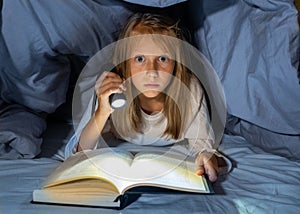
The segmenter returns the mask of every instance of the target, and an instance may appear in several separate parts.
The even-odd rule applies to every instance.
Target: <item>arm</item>
[[[196,174],[200,175],[207,174],[210,181],[216,181],[218,174],[219,170],[219,166],[218,161],[221,156],[216,150],[215,139],[213,130],[210,123],[209,115],[206,102],[201,85],[195,84],[191,85],[191,90],[193,95],[197,95],[191,100],[193,116],[190,124],[186,131],[185,136],[188,140],[190,150],[196,158],[195,160],[196,168]]]
[[[189,143],[190,148],[195,155],[196,152],[197,156],[195,161],[196,165],[196,174],[200,175],[207,174],[209,178],[209,180],[213,182],[217,180],[218,173],[219,169],[218,164],[217,157],[215,154],[216,150],[214,148],[214,140],[213,131],[210,125],[208,118],[206,104],[204,98],[202,102],[201,108],[197,114],[197,115],[189,128],[188,132],[193,131],[194,135],[188,134],[187,136]],[[197,136],[194,134],[197,133]]]
[[[77,147],[77,151],[88,149],[93,149],[96,145],[99,137],[110,115],[114,110],[110,107],[109,100],[109,96],[114,93],[122,93],[125,88],[122,84],[123,80],[116,74],[112,72],[105,72],[100,76],[99,80],[97,80],[95,88],[97,97],[98,107],[97,109],[84,128],[81,133]]]
[[[81,150],[91,149],[95,148],[98,139],[110,114],[101,114],[101,112],[97,109],[96,111],[87,124],[84,129],[83,129],[81,134],[80,137],[77,148],[77,151],[83,151]]]

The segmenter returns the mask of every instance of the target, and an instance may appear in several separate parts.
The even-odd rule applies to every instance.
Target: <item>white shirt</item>
[[[149,115],[142,111],[142,119],[144,127],[141,133],[137,133],[132,137],[123,137],[124,140],[137,145],[158,146],[169,146],[187,140],[189,153],[194,155],[204,151],[215,152],[214,137],[213,131],[210,124],[209,119],[207,106],[202,87],[199,85],[197,80],[193,79],[191,82],[190,90],[192,95],[191,106],[192,104],[192,113],[186,129],[184,130],[181,138],[176,140],[171,138],[171,136],[162,136],[167,124],[167,120],[162,112],[162,111],[152,115]],[[83,116],[73,137],[69,141],[65,149],[65,159],[75,153],[81,132],[91,117],[92,113],[92,98],[88,106],[88,108]],[[110,122],[107,121],[102,133],[108,132],[112,132],[115,136],[119,137],[118,133],[115,133],[115,130],[111,128]]]

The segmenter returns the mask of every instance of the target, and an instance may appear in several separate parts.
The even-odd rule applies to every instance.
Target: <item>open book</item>
[[[122,202],[122,196],[128,190],[134,187],[147,186],[152,186],[176,190],[193,192],[198,193],[212,193],[210,185],[204,176],[199,176],[195,174],[195,169],[194,160],[188,160],[184,155],[172,153],[142,152],[134,153],[126,151],[117,151],[103,149],[99,150],[94,150],[86,152],[80,152],[69,158],[58,167],[50,176],[43,187],[33,191],[33,201],[38,202],[64,204],[84,205],[110,207],[120,207]]]

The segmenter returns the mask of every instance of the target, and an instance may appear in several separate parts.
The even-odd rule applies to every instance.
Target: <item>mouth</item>
[[[144,84],[144,87],[149,88],[157,88],[161,85],[153,83],[148,83],[150,84]]]

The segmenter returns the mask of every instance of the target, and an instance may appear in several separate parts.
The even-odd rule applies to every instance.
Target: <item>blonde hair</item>
[[[173,74],[174,77],[165,92],[163,113],[167,120],[167,125],[162,136],[169,135],[174,139],[179,139],[191,116],[191,102],[190,85],[192,76],[192,72],[180,63],[186,57],[183,52],[180,41],[186,41],[186,31],[179,27],[179,22],[174,21],[168,17],[155,14],[141,14],[139,13],[132,16],[127,23],[120,34],[119,41],[134,37],[134,39],[129,39],[126,45],[122,44],[117,44],[114,58],[116,62],[122,62],[117,65],[117,69],[123,76],[126,79],[130,78],[130,67],[128,61],[128,54],[131,52],[132,44],[144,35],[151,36],[154,41],[159,41],[161,46],[163,44],[164,48],[176,54],[174,58],[175,64]],[[139,101],[131,84],[126,85],[127,89],[125,94],[128,101],[127,107],[113,112],[112,117],[116,131],[123,137],[129,137],[135,133],[133,132],[141,132],[143,125]],[[174,40],[170,40],[170,37],[174,37]]]

